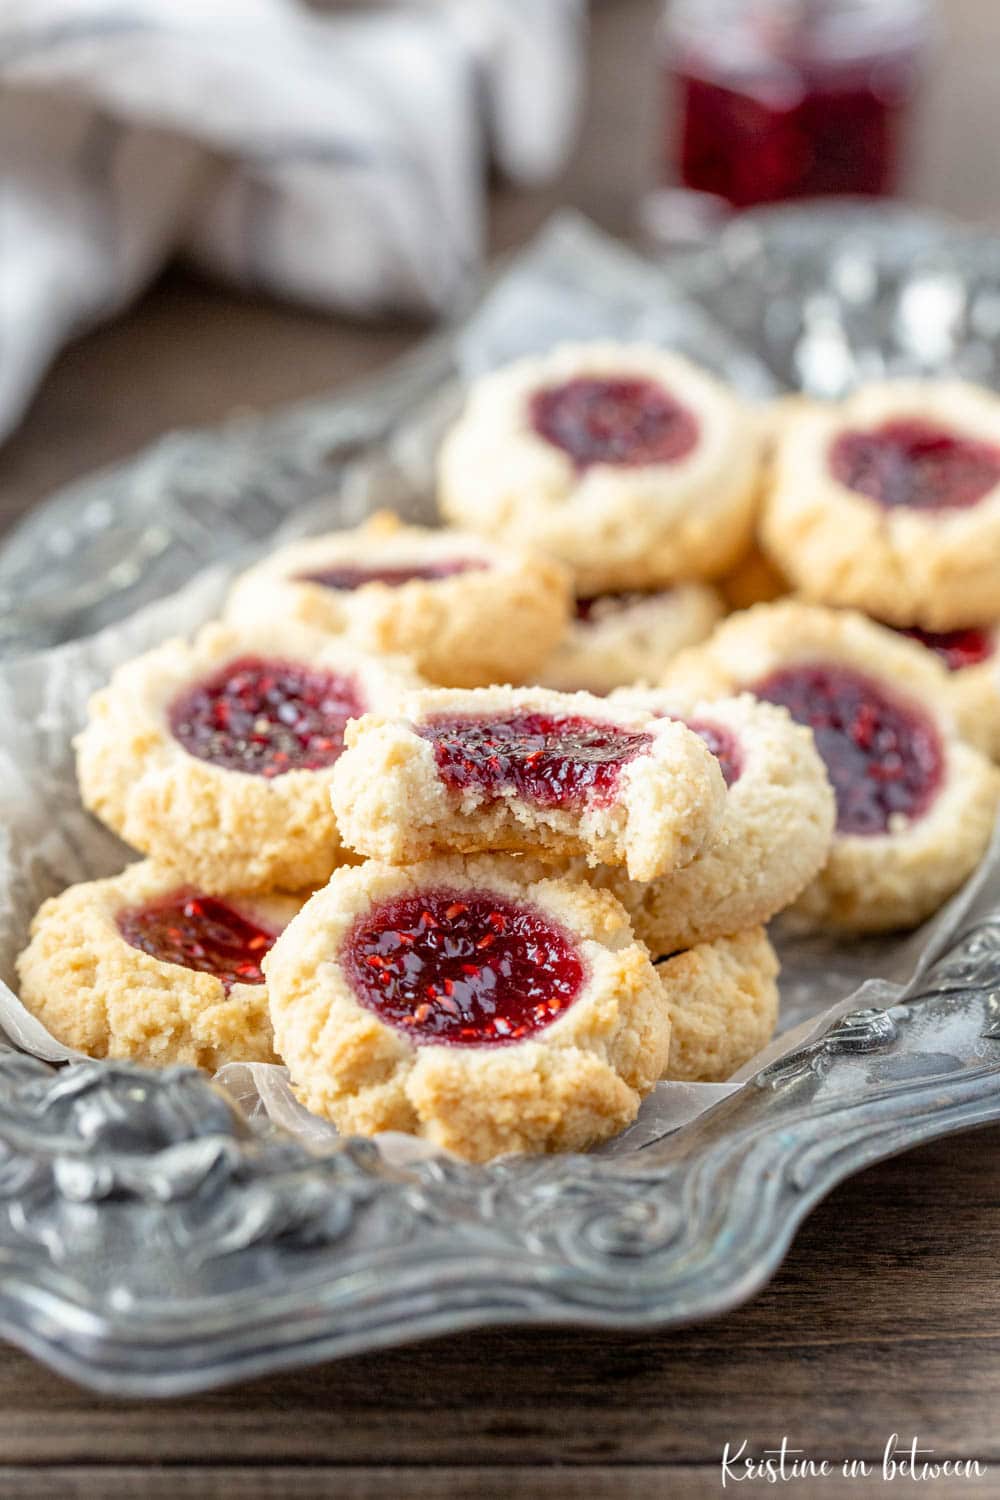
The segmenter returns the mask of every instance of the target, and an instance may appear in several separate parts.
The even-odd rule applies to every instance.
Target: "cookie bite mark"
[[[344,748],[344,731],[348,720],[365,713],[366,704],[355,677],[306,666],[299,662],[248,656],[229,663],[181,693],[169,708],[170,732],[189,754],[228,770],[271,778],[296,770],[316,770],[332,765]]]
[[[903,507],[923,511],[963,509],[975,506],[1000,483],[1000,449],[923,419],[896,418],[869,430],[849,430],[837,436],[828,455],[832,474],[839,483],[888,509]]]
[[[691,452],[698,440],[698,422],[692,413],[652,379],[584,376],[536,391],[530,400],[530,420],[537,435],[566,453],[580,472],[594,464],[643,466],[675,463]]]
[[[345,1132],[407,1131],[474,1162],[505,1153],[578,1150],[612,1135],[634,1119],[641,1098],[654,1086],[668,1060],[670,1021],[657,973],[615,898],[582,882],[548,878],[537,861],[495,856],[452,857],[399,868],[374,861],[338,871],[276,942],[264,962],[276,1039],[299,1099]]]
[[[882,685],[853,668],[837,663],[807,662],[786,666],[752,685],[753,693],[766,701],[786,707],[796,721],[811,728],[837,797],[837,828],[840,833],[877,836],[893,830],[902,821],[911,822],[923,816],[934,801],[943,777],[943,751],[936,724],[917,705],[893,697]]]
[[[235,984],[263,984],[261,961],[277,937],[277,931],[266,929],[224,900],[190,891],[178,890],[137,907],[127,907],[117,914],[117,928],[127,944],[161,961],[217,977],[227,995]]]
[[[348,727],[346,752],[332,772],[331,797],[342,834],[358,853],[402,864],[443,852],[509,851],[557,860],[582,853],[591,861],[626,866],[636,878],[652,878],[688,861],[712,834],[722,814],[726,788],[720,767],[702,740],[680,723],[584,694],[562,694],[543,689],[494,688],[471,691],[430,690],[406,696],[396,717],[368,715]]]
[[[427,890],[376,906],[357,922],[345,941],[342,964],[360,1003],[391,1025],[405,1028],[416,1045],[427,1043],[467,1046],[510,1044],[532,1036],[553,1023],[578,996],[584,979],[584,967],[568,933],[538,910],[488,892]]]
[[[547,807],[579,806],[587,801],[607,804],[616,794],[622,769],[652,744],[649,734],[580,718],[535,712],[502,717],[429,719],[417,731],[433,745],[437,768],[445,784],[456,791],[473,786],[491,799],[513,794]]]
[[[393,590],[413,581],[431,582],[456,577],[461,574],[487,571],[490,565],[483,559],[458,558],[422,563],[417,562],[395,566],[366,567],[359,564],[341,563],[293,575],[292,581],[318,584],[327,589],[352,592],[375,582]]]

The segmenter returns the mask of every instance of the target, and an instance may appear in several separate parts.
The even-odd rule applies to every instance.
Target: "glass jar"
[[[740,207],[795,198],[836,194],[884,195],[898,188],[907,115],[933,33],[929,0],[674,0],[667,8],[664,29],[664,64],[672,117],[665,122],[665,180]]]

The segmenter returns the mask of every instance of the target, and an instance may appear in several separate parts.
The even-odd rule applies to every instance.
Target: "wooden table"
[[[638,1336],[510,1331],[472,1334],[259,1382],[189,1402],[115,1403],[83,1394],[10,1348],[0,1355],[0,1496],[257,1497],[507,1495],[618,1497],[716,1494],[724,1444],[758,1453],[786,1439],[812,1459],[869,1459],[878,1467],[890,1436],[935,1449],[935,1457],[1000,1461],[1000,1131],[994,1129],[936,1144],[860,1175],[814,1212],[773,1284],[754,1302],[724,1319],[681,1332]],[[127,318],[76,343],[56,364],[20,431],[0,453],[0,524],[75,475],[129,453],[165,430],[318,393],[376,368],[411,346],[422,330],[397,324],[370,328],[240,299],[172,273]],[[655,82],[648,64],[653,0],[605,0],[595,12],[590,106],[579,149],[559,184],[529,195],[496,192],[492,242],[499,249],[522,241],[558,202],[572,202],[618,233],[632,233],[656,116]],[[1000,108],[996,85],[1000,8],[993,0],[948,0],[949,38],[923,113],[914,179],[919,198],[939,208],[987,221],[1000,216],[1000,154],[993,148]],[[829,1478],[791,1493],[888,1493],[876,1476],[867,1484]],[[920,1485],[921,1495],[999,1492],[988,1481]]]

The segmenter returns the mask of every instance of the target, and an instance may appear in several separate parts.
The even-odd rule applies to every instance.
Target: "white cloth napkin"
[[[0,0],[0,437],[15,424],[50,357],[73,332],[117,312],[176,253],[241,286],[362,314],[391,309],[442,310],[457,297],[481,254],[486,173],[490,159],[515,182],[539,181],[558,167],[571,141],[580,86],[584,0],[404,0],[348,6],[292,0]]]

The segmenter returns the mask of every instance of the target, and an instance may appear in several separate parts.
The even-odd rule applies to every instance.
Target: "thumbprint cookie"
[[[312,896],[269,953],[264,963],[277,1048],[289,1068],[294,1089],[304,1105],[342,1130],[366,1135],[394,1129],[420,1136],[471,1161],[483,1162],[503,1153],[579,1150],[619,1132],[635,1118],[641,1098],[653,1088],[667,1062],[670,1026],[662,986],[644,947],[633,938],[625,913],[612,896],[579,883],[541,877],[533,861],[484,856],[438,860],[402,868],[373,863],[337,870],[326,887]]]
[[[716,591],[708,585],[688,582],[667,589],[578,596],[575,605],[575,615],[564,638],[546,662],[540,678],[544,685],[563,691],[583,690],[600,694],[631,683],[659,680],[671,658],[683,649],[703,641],[723,613],[722,601]]]
[[[925,648],[854,613],[790,601],[760,606],[722,622],[707,643],[682,654],[668,671],[668,681],[711,694],[745,690],[788,711],[795,720],[811,729],[836,795],[836,828],[827,864],[794,908],[808,921],[850,931],[875,932],[913,926],[934,912],[974,870],[988,845],[996,810],[1000,776],[984,755],[961,739],[951,706],[946,671]]]
[[[17,961],[23,1003],[59,1041],[95,1058],[128,1059],[147,1065],[190,1064],[213,1071],[230,1061],[276,1061],[262,963],[278,935],[302,906],[302,897],[234,893],[221,898],[178,882],[177,872],[143,860],[111,878],[75,885],[43,904],[32,922],[30,942]]]
[[[841,403],[804,409],[788,419],[777,441],[762,519],[763,545],[797,590],[812,600],[855,608],[893,624],[944,632],[995,618],[1000,594],[1000,396],[960,382],[894,380],[866,386]]]
[[[778,959],[763,927],[758,926],[731,936],[716,938],[665,958],[656,964],[671,1018],[671,1040],[665,1079],[692,1082],[725,1082],[771,1040],[776,1026],[779,1006]]]
[[[563,634],[570,612],[570,582],[565,568],[539,555],[500,547],[468,533],[406,526],[392,513],[382,511],[361,527],[295,542],[276,551],[236,580],[225,611],[229,619],[249,623],[297,619],[330,633],[344,634],[364,651],[408,654],[428,681],[447,686],[475,686],[531,680]]]
[[[370,714],[348,729],[346,751],[332,779],[332,800],[344,841],[358,853],[400,864],[447,852],[508,851],[556,860],[573,855],[626,867],[635,879],[651,879],[692,859],[715,829],[725,806],[725,786],[718,763],[701,738],[678,722],[585,694],[561,694],[544,689],[490,688],[474,690],[427,689],[408,696],[395,714]]]
[[[715,378],[682,357],[651,346],[596,342],[561,346],[546,355],[525,358],[480,379],[471,388],[464,413],[446,437],[439,457],[439,503],[448,520],[488,537],[548,553],[572,566],[579,590],[586,594],[637,588],[650,589],[680,580],[715,577],[731,567],[749,546],[758,494],[762,433],[747,407]]]
[[[330,778],[343,748],[347,722],[372,710],[390,711],[404,691],[421,681],[405,660],[374,657],[302,625],[263,623],[255,627],[210,624],[190,643],[176,638],[121,666],[89,705],[89,721],[75,742],[83,803],[126,841],[210,892],[310,888],[326,879],[341,857],[341,844],[329,800]]]
[[[609,700],[615,708],[624,702],[679,719],[700,736],[719,761],[727,787],[724,814],[716,834],[687,865],[648,883],[631,880],[621,871],[603,867],[589,878],[614,892],[629,913],[635,931],[656,957],[765,923],[799,897],[827,863],[836,816],[835,796],[809,730],[795,723],[786,709],[757,701],[749,694],[703,702],[661,690],[623,690]]]

